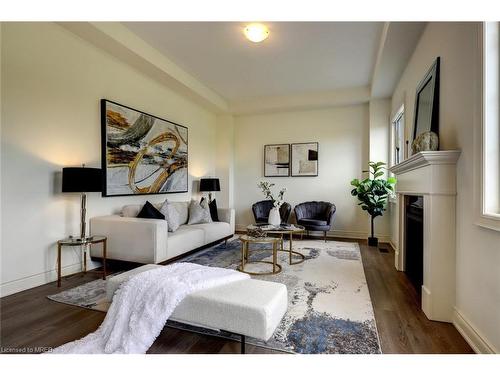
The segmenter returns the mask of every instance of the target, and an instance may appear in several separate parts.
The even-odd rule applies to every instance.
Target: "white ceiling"
[[[129,22],[124,25],[183,69],[230,102],[266,96],[280,96],[324,92],[370,86],[379,48],[383,26],[383,22],[274,22],[264,23],[270,28],[270,37],[263,42],[256,44],[246,40],[242,32],[245,23],[229,22]]]
[[[371,91],[372,97],[386,98],[391,96],[415,48],[426,25],[426,22],[391,22],[386,25],[386,33],[382,39],[379,51],[380,55],[376,70],[372,82]]]

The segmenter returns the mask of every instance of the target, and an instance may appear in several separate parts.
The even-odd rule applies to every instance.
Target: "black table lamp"
[[[102,192],[102,178],[101,169],[97,168],[86,168],[83,164],[82,167],[67,167],[62,169],[62,192],[65,193],[76,192],[81,193],[81,212],[80,235],[82,239],[86,238],[86,199],[87,201],[86,192]]]
[[[212,200],[212,192],[220,191],[220,183],[218,178],[202,178],[200,181],[200,192],[209,192],[209,202],[213,201]]]

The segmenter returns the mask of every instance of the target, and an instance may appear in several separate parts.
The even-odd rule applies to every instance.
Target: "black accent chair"
[[[326,243],[326,234],[332,227],[336,210],[336,207],[333,203],[320,201],[313,201],[309,202],[306,202],[299,204],[294,208],[297,224],[304,226],[308,235],[310,231],[324,231],[324,239]]]
[[[268,223],[269,213],[273,206],[273,200],[263,200],[256,203],[252,205],[252,209],[256,224]],[[279,212],[280,210],[281,223],[287,223],[289,219],[291,211],[291,205],[285,201],[281,206]]]

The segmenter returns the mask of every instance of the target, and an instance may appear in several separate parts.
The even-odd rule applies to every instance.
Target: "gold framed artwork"
[[[115,196],[188,192],[188,128],[184,126],[108,100],[101,99],[102,165],[104,179],[103,188],[103,196]]]

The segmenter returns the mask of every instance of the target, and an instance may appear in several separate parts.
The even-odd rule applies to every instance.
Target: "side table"
[[[266,237],[252,237],[248,235],[243,235],[238,238],[242,242],[241,255],[241,264],[236,268],[240,271],[252,275],[270,275],[279,273],[282,269],[281,265],[277,263],[277,254],[278,246],[280,242],[280,238]],[[249,261],[249,243],[272,244],[272,261]],[[245,265],[250,263],[266,263],[272,265],[272,271],[268,272],[250,272],[245,270]]]
[[[107,237],[103,236],[96,235],[84,238],[71,237],[60,240],[57,243],[58,248],[57,261],[57,275],[58,273],[57,286],[60,287],[61,285],[61,266],[62,268],[61,250],[63,246],[67,246],[71,247],[76,246],[86,246],[94,244],[102,243],[102,251],[103,267],[102,276],[103,280],[106,280],[106,257]],[[84,272],[86,272],[86,250],[84,253]]]

